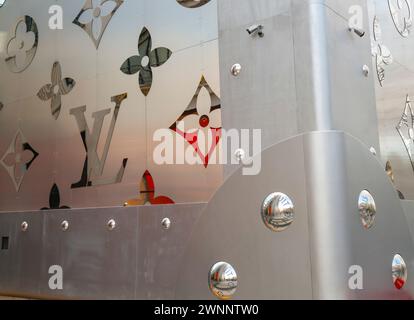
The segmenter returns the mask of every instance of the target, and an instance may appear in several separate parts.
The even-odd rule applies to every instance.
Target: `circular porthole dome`
[[[393,259],[392,264],[392,274],[393,282],[395,287],[400,290],[403,288],[407,281],[407,277],[408,273],[406,264],[404,260],[401,255],[397,254],[396,254]]]
[[[209,287],[214,296],[222,300],[227,300],[232,298],[236,291],[238,286],[238,279],[237,274],[235,270],[229,263],[223,262],[217,262],[211,269],[209,275]]]

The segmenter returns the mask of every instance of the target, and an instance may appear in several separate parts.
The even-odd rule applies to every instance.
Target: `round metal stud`
[[[234,154],[235,158],[240,162],[242,162],[245,157],[245,151],[242,149],[237,149]]]
[[[366,76],[364,77],[368,77],[370,72],[370,68],[366,65],[364,65],[363,68],[363,74]]]
[[[375,157],[377,154],[377,152],[375,148],[373,146],[372,148],[371,146],[370,151]]]
[[[21,225],[21,229],[24,233],[25,232],[27,231],[29,226],[27,222],[25,221],[24,222],[23,221]]]
[[[237,274],[235,270],[229,263],[223,262],[218,262],[211,268],[209,276],[209,287],[213,295],[223,300],[227,300],[232,298],[236,291],[238,286],[238,279]]]
[[[408,273],[406,264],[403,258],[398,254],[394,256],[392,264],[392,273],[393,283],[396,288],[400,290],[403,288],[407,281],[407,279]]]
[[[365,190],[364,190],[360,193],[358,201],[358,207],[362,223],[365,229],[370,229],[373,225],[375,219],[376,213],[376,206],[375,201],[373,197],[369,191]]]
[[[233,76],[237,76],[240,75],[240,74],[242,70],[242,66],[239,64],[238,63],[234,64],[231,68],[231,73]]]
[[[114,219],[110,219],[112,220],[109,220],[107,224],[108,230],[112,231],[113,230],[115,229],[116,225],[116,223]]]
[[[264,201],[262,205],[261,212],[262,218],[265,225],[271,230],[276,232],[280,232],[285,230],[293,223],[294,217],[294,205],[291,199],[285,194],[277,192],[269,195]]]
[[[167,230],[170,229],[171,225],[171,220],[168,218],[164,218],[162,221],[162,225],[163,229]]]
[[[67,231],[69,227],[69,222],[65,220],[65,222],[64,220],[61,224],[61,227],[62,231]]]

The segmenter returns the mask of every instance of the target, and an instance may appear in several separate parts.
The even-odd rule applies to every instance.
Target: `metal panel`
[[[153,153],[156,144],[153,140],[153,133],[159,129],[169,129],[187,107],[203,75],[211,87],[220,97],[218,42],[217,1],[213,0],[198,8],[187,8],[176,1],[152,0],[123,1],[110,20],[97,47],[86,32],[74,22],[86,0],[63,1],[45,0],[41,4],[26,0],[8,2],[0,9],[0,50],[2,57],[0,65],[1,82],[0,91],[0,100],[3,105],[0,115],[0,160],[19,128],[39,155],[26,175],[19,192],[15,190],[6,170],[0,166],[0,211],[38,210],[46,205],[52,185],[56,183],[60,191],[62,203],[73,208],[118,206],[137,195],[140,182],[145,171],[150,170],[160,194],[168,196],[178,203],[206,201],[222,182],[222,168],[218,166],[206,168],[202,166],[181,165],[177,167],[172,165],[163,166],[154,164]],[[117,173],[124,159],[128,159],[124,175],[121,183],[97,187],[73,189],[70,185],[80,180],[85,160],[85,150],[76,120],[69,110],[86,105],[85,119],[92,131],[94,112],[110,108],[111,112],[104,121],[98,147],[98,155],[102,153],[114,106],[110,98],[123,93],[129,94],[120,107],[102,178],[111,178]],[[7,48],[7,38],[10,27],[23,15],[30,15],[39,27],[39,46],[31,65],[22,73],[11,73],[3,59]],[[146,97],[141,93],[138,81],[138,74],[126,75],[119,69],[126,59],[137,54],[138,37],[145,26],[152,36],[152,48],[167,47],[173,52],[171,58],[162,66],[153,70],[153,83],[150,94]],[[37,97],[38,90],[51,82],[51,73],[53,62],[60,62],[63,77],[69,77],[77,82],[72,91],[62,97],[62,107],[57,121],[51,114],[50,100],[44,101]],[[53,30],[49,28],[49,8],[53,5],[60,5],[63,9],[63,30]],[[176,187],[178,180],[181,187]]]
[[[207,280],[210,269],[216,262],[223,261],[230,263],[235,269],[240,283],[233,299],[312,299],[311,253],[309,246],[309,217],[307,207],[304,155],[303,150],[303,138],[300,136],[276,145],[262,153],[262,172],[257,176],[243,176],[241,170],[234,173],[226,182],[209,203],[193,231],[181,269],[176,298],[181,299],[211,299],[215,297],[210,293]],[[295,203],[295,218],[293,224],[284,232],[277,233],[269,231],[262,221],[260,209],[263,200],[272,192],[285,192]]]
[[[197,220],[204,204],[131,207],[47,211],[28,213],[1,213],[0,218],[0,236],[9,236],[9,250],[0,252],[0,293],[4,295],[40,298],[71,299],[173,299],[182,260],[193,226]],[[61,266],[63,274],[63,290],[52,290],[49,286],[49,281],[53,274],[49,273],[50,266]],[[171,229],[163,230],[161,222],[167,216],[172,222]],[[116,227],[113,231],[108,230],[107,224],[110,219],[115,219]],[[27,220],[29,227],[26,232],[20,232],[20,223]],[[61,230],[61,223],[65,220],[70,224],[67,231]]]

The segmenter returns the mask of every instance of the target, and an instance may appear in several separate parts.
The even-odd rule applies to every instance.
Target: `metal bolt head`
[[[235,293],[237,289],[238,285],[238,279],[237,274],[235,270],[229,263],[223,262],[217,262],[211,269],[209,275],[209,287],[214,296],[220,299],[225,300],[231,299]]]
[[[109,220],[107,224],[108,230],[112,231],[113,230],[116,228],[116,221],[114,219],[110,219],[112,220]]]
[[[366,65],[364,65],[363,68],[363,74],[367,77],[368,77],[370,72],[370,68]]]
[[[371,146],[370,151],[375,157],[377,154],[377,152],[375,148],[373,146],[372,148]]]
[[[292,200],[284,193],[277,192],[269,195],[263,202],[261,210],[262,219],[267,228],[275,232],[280,232],[285,230],[293,223],[294,217],[294,205]]]
[[[403,288],[407,281],[408,273],[406,264],[403,258],[398,254],[394,256],[392,264],[392,273],[393,283],[395,287],[399,290]]]
[[[245,157],[245,151],[242,149],[237,149],[234,154],[235,158],[240,162],[242,162],[242,161]]]
[[[231,68],[231,73],[233,76],[237,76],[240,75],[240,74],[242,70],[242,66],[239,64],[238,63],[234,64]]]
[[[23,221],[21,225],[21,229],[24,233],[25,232],[27,231],[29,226],[27,222],[25,221],[24,222]]]
[[[62,231],[67,231],[69,227],[69,225],[68,221],[64,220],[66,221],[64,221],[61,223],[61,227]]]
[[[363,225],[365,229],[370,229],[373,225],[375,219],[376,213],[376,206],[375,201],[373,197],[369,191],[365,190],[363,190],[360,194],[358,200],[358,208],[360,215],[361,220]]]
[[[166,230],[170,229],[171,225],[171,220],[168,218],[164,218],[162,221],[162,226],[164,230]]]

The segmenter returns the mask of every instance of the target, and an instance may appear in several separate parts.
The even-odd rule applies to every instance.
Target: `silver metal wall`
[[[24,134],[18,144],[27,154],[31,147],[40,153],[33,163],[14,155],[2,161],[30,165],[18,194],[7,170],[1,170],[1,211],[34,209],[30,212],[9,212],[0,214],[0,236],[9,238],[8,248],[0,251],[0,293],[26,296],[76,298],[213,298],[208,286],[207,276],[214,262],[227,261],[238,273],[238,287],[234,297],[272,299],[305,298],[324,299],[413,298],[414,265],[411,203],[402,203],[380,160],[388,154],[384,145],[391,134],[384,136],[382,112],[376,110],[376,63],[366,75],[363,66],[371,66],[371,38],[358,36],[348,30],[349,6],[360,5],[365,23],[372,20],[364,0],[236,0],[210,1],[200,7],[186,8],[176,1],[125,1],[114,14],[97,49],[84,30],[71,22],[82,7],[84,1],[73,1],[65,12],[65,29],[51,32],[41,21],[47,21],[48,13],[32,2],[6,3],[0,21],[1,30],[7,30],[28,10],[39,23],[39,46],[35,58],[23,74],[12,73],[7,63],[0,64],[2,81],[0,96],[4,106],[0,112],[0,149],[6,152],[18,129]],[[223,107],[223,128],[262,129],[262,170],[258,176],[243,176],[241,168],[225,167],[226,181],[222,182],[221,167],[156,167],[152,162],[152,132],[158,128],[169,128],[188,106],[193,107],[202,74],[208,85],[212,107],[218,107],[218,96]],[[92,112],[111,107],[102,131],[107,133],[116,103],[110,104],[110,98],[126,91],[129,95],[121,104],[105,169],[105,177],[114,177],[125,157],[129,160],[121,183],[73,190],[70,185],[79,180],[86,157],[75,117],[68,111],[86,104],[87,124],[92,125]],[[136,195],[139,181],[145,170],[150,170],[155,181],[156,195],[164,195],[181,202],[204,200],[209,203],[151,207],[84,209],[38,212],[33,210],[46,206],[50,187],[55,183],[61,188],[60,206],[97,206],[120,205]],[[276,233],[269,231],[263,223],[260,211],[263,199],[272,192],[284,192],[291,197],[295,206],[294,222],[285,231]],[[35,95],[49,81],[52,64],[58,58],[65,76],[76,80],[76,86],[65,96],[58,120],[54,120],[49,104]],[[148,71],[139,58],[130,59],[129,69],[145,73],[138,86],[138,74],[128,75],[119,71],[125,60],[146,48],[137,50],[138,37],[145,25],[152,36],[152,48],[166,47],[173,53],[161,48],[159,60],[153,62],[153,83],[148,93]],[[373,227],[365,229],[358,208],[358,196],[362,190],[369,190],[375,199],[377,210]],[[408,279],[401,291],[393,286],[392,261],[395,254],[401,254],[406,262]],[[53,292],[47,287],[48,267],[54,263],[67,269],[63,291]],[[364,268],[364,290],[350,290],[348,268],[354,264]],[[264,38],[247,35],[246,28],[254,24],[263,24]],[[234,63],[242,64],[242,73],[235,78],[228,72]],[[162,230],[162,217],[171,217],[173,222],[171,230]],[[117,227],[110,232],[107,227],[108,219],[116,219]],[[70,229],[63,232],[60,223],[69,220]],[[20,230],[23,220],[29,224],[28,231]],[[406,173],[395,171],[395,180]],[[149,37],[144,29],[142,42]]]
[[[100,12],[89,10],[80,19],[83,23],[92,22],[83,28],[73,22],[83,8],[92,7],[96,9],[102,1],[78,0],[65,1],[45,0],[38,1],[20,0],[6,2],[0,11],[0,101],[3,105],[0,114],[0,159],[4,160],[0,166],[0,211],[35,210],[48,206],[50,190],[55,183],[59,188],[61,204],[74,208],[116,206],[139,196],[140,184],[145,171],[150,171],[155,183],[155,196],[167,196],[177,203],[206,201],[222,182],[221,166],[156,165],[152,155],[158,143],[153,141],[153,134],[158,129],[170,130],[177,139],[185,140],[169,129],[190,105],[203,76],[216,97],[220,97],[217,1],[206,1],[194,7],[194,1],[136,0],[108,1],[114,5],[107,10],[105,2],[99,17],[93,15]],[[107,109],[97,149],[101,160],[116,104],[110,98],[125,93],[129,96],[121,102],[102,176],[91,180],[114,179],[122,167],[124,159],[128,159],[121,182],[85,188],[71,188],[82,176],[86,154],[77,121],[71,110],[86,105],[84,116],[92,134],[94,123],[93,113]],[[144,71],[131,75],[123,73],[120,68],[129,57],[139,55],[138,40],[144,26],[149,31],[152,41],[152,50],[164,47],[172,51],[171,57],[161,66],[152,68],[153,81],[150,92],[145,95],[140,88],[138,78]],[[57,119],[51,108],[51,101],[55,99],[43,100],[37,96],[41,88],[53,83],[51,73],[55,61],[60,63],[63,79],[71,77],[76,83],[72,90],[61,94],[61,109]],[[21,66],[25,64],[24,58],[33,54],[30,36],[24,45],[24,24],[20,24],[16,43],[9,41],[14,39],[18,19],[25,16],[33,18],[38,30],[38,45],[33,59],[23,71],[15,67],[15,59]],[[59,4],[63,10],[63,30],[49,29],[49,7]],[[20,147],[27,142],[39,154],[26,171],[25,166],[32,158],[32,151],[13,152],[16,144]],[[88,25],[93,36],[96,30],[104,30],[98,49],[88,33]],[[98,163],[89,157],[88,169],[96,168]],[[15,141],[17,133],[23,140]],[[192,145],[183,141],[190,150]],[[89,149],[94,144],[91,137]],[[15,159],[20,154],[22,159]]]
[[[414,173],[412,163],[413,141],[411,132],[413,126],[411,112],[406,98],[413,96],[413,62],[411,58],[414,48],[414,41],[411,24],[414,10],[412,1],[400,1],[400,9],[396,1],[368,0],[370,17],[366,27],[371,33],[373,44],[373,71],[375,79],[376,96],[382,159],[384,168],[389,160],[388,168],[390,176],[392,175],[397,188],[406,199],[414,200]],[[377,77],[377,60],[380,65],[381,82]],[[378,44],[382,49],[378,54]],[[407,115],[405,120],[401,121],[405,114]],[[378,26],[374,26],[375,18]],[[397,129],[400,128],[402,137]]]

